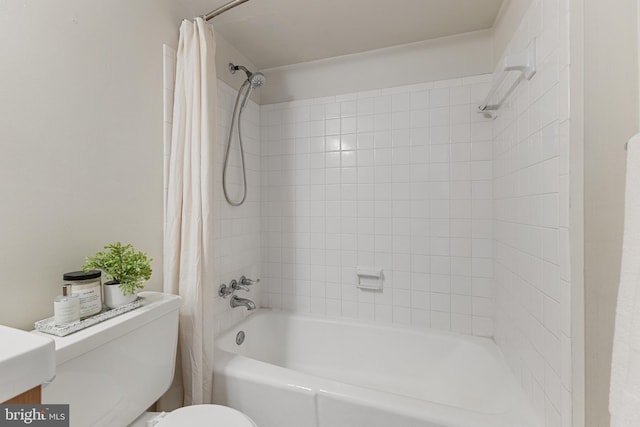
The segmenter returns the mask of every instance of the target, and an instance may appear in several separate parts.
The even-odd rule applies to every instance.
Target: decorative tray
[[[141,307],[144,301],[143,297],[139,297],[132,302],[113,309],[104,308],[101,312],[95,315],[66,325],[58,326],[54,324],[54,317],[47,318],[36,322],[34,324],[35,329],[41,332],[62,337],[89,327],[125,313]]]

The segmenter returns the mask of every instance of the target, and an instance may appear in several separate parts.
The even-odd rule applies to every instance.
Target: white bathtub
[[[421,331],[356,321],[337,320],[272,310],[260,310],[218,339],[214,357],[214,401],[243,411],[262,427],[539,427],[538,423],[496,346],[491,340],[432,331]],[[245,331],[244,344],[236,345],[236,334]]]

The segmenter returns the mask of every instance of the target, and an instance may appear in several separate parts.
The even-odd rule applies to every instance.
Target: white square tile
[[[324,113],[326,119],[337,119],[339,118],[341,114],[340,109],[340,104],[338,103],[329,103],[325,105],[325,109]]]
[[[471,137],[471,129],[470,124],[457,124],[451,126],[451,143],[466,143],[471,142],[472,138]]]
[[[484,336],[488,337],[493,336],[493,323],[492,318],[472,316],[472,330],[474,335],[480,336]]]
[[[436,311],[449,313],[451,309],[451,295],[444,293],[439,293],[431,292],[430,296],[431,304],[431,309]]]
[[[455,275],[451,279],[451,291],[453,294],[464,295],[472,295],[472,281],[471,277]]]
[[[359,98],[357,101],[357,112],[358,116],[365,115],[370,115],[374,114],[374,99],[372,98]]]
[[[351,133],[355,134],[357,129],[357,118],[355,117],[343,117],[340,122],[341,123],[340,132],[343,134],[351,134]]]
[[[449,145],[443,145],[431,145],[430,148],[429,159],[431,163],[449,163],[450,150]]]
[[[417,292],[423,292],[428,294],[430,289],[429,275],[425,273],[412,272],[411,277],[411,288],[412,292],[416,291]],[[430,303],[430,298],[425,296],[426,300]],[[414,297],[412,294],[412,298]]]
[[[392,117],[392,130],[403,129],[409,129],[411,126],[411,113],[408,111],[400,111],[392,113],[391,119]]]
[[[472,295],[480,297],[491,298],[493,297],[493,280],[488,278],[472,278]]]
[[[467,219],[471,217],[472,211],[472,201],[467,199],[452,199],[450,202],[450,215],[451,219]]]
[[[472,309],[471,297],[466,295],[451,295],[451,309],[452,313],[462,314],[467,315],[471,315]],[[469,316],[469,327],[470,325],[471,319]]]
[[[349,117],[356,116],[357,112],[357,108],[358,104],[357,100],[353,100],[349,101],[341,102],[341,117]]]
[[[450,105],[450,92],[449,88],[441,88],[439,89],[435,89],[431,90],[429,95],[430,99],[430,107],[441,107]]]
[[[417,290],[410,290],[410,301],[411,307],[415,309],[428,310],[430,309],[430,293],[428,292]],[[417,289],[425,287],[421,284],[417,284],[415,288]]]
[[[471,244],[471,239],[467,238],[451,238],[450,244],[451,246],[451,256],[456,257],[469,257],[472,255]]]
[[[410,130],[411,146],[414,147],[424,147],[429,143],[430,137],[428,128],[413,128]]]
[[[407,111],[411,109],[411,93],[407,92],[402,93],[397,93],[392,95],[392,111],[396,112],[399,111]]]
[[[384,131],[388,131],[392,129],[392,117],[390,113],[385,114],[378,114],[374,115],[374,131],[379,132]]]
[[[341,131],[341,121],[338,117],[334,119],[327,119],[325,122],[325,131],[326,135],[339,135]]]
[[[392,131],[392,143],[393,147],[404,147],[411,148],[411,129],[397,129]]]
[[[392,314],[393,318],[393,323],[398,324],[407,325],[411,325],[411,309],[407,307],[398,307],[394,306]]]
[[[428,119],[431,127],[449,126],[451,121],[450,112],[449,107],[441,107],[437,108],[433,108],[429,110],[429,114]]]
[[[451,124],[462,124],[471,123],[471,117],[468,103],[463,105],[456,105],[451,107]],[[471,135],[474,136],[476,135]]]
[[[468,315],[465,315],[452,313],[451,318],[451,329],[452,331],[464,334],[472,334],[472,317]]]
[[[341,143],[341,139],[339,135],[330,135],[332,136],[327,136],[324,141],[325,150],[328,152],[335,151],[340,151]]]
[[[374,98],[374,113],[377,114],[390,113],[392,109],[392,97],[389,95],[379,96]]]
[[[423,110],[429,107],[429,93],[426,89],[421,91],[413,92],[410,94],[411,110]]]
[[[390,305],[380,305],[376,304],[374,307],[374,318],[376,322],[391,323],[393,322],[393,307]]]
[[[410,118],[410,126],[413,128],[424,128],[428,127],[429,123],[429,111],[426,109],[417,110],[411,111]]]
[[[309,120],[312,121],[324,121],[325,117],[325,107],[322,103],[317,105],[311,105],[308,110],[309,112]],[[274,124],[278,124],[276,123],[271,123]]]
[[[450,144],[451,162],[467,162],[471,160],[471,151],[472,145],[469,143],[457,143],[453,144]]]
[[[357,134],[358,149],[373,149],[374,147],[374,134],[372,133],[368,133],[364,134]]]
[[[431,311],[430,314],[431,327],[435,329],[444,330],[451,330],[451,314],[448,312]]]
[[[450,89],[450,104],[452,105],[469,104],[471,99],[470,98],[470,86],[462,86],[460,87],[454,87]]]
[[[376,149],[391,148],[392,146],[392,133],[388,131],[382,132],[376,132],[374,135],[374,146]]]
[[[430,327],[430,312],[426,310],[412,309],[411,312],[411,325],[416,327],[425,328]]]
[[[374,115],[367,115],[365,116],[358,116],[356,125],[358,133],[366,133],[374,131]]]

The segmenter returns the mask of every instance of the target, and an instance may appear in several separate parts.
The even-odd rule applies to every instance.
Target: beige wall
[[[491,31],[478,32],[361,53],[265,70],[267,85],[261,89],[261,103],[265,104],[343,94],[370,90],[489,73],[493,70],[491,58]]]
[[[623,223],[625,163],[626,156],[623,147],[626,140],[638,131],[638,98],[637,9],[636,0],[623,0],[612,2],[597,0],[584,0],[585,22],[584,34],[585,50],[585,287],[586,309],[586,425],[590,427],[605,427],[609,425],[608,402],[612,340],[620,265]]]
[[[0,323],[26,329],[32,328],[32,321],[52,315],[52,299],[60,292],[62,273],[80,268],[85,255],[93,254],[105,244],[115,241],[130,242],[153,257],[154,274],[147,288],[160,291],[162,280],[162,43],[176,45],[179,25],[183,16],[193,16],[191,11],[182,11],[174,0],[110,0],[70,0],[31,2],[15,0],[0,2],[0,192],[0,268],[1,273]]]

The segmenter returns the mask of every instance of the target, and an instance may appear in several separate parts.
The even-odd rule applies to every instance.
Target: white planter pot
[[[129,295],[123,295],[118,282],[108,282],[103,284],[104,296],[104,302],[106,306],[112,309],[133,302],[137,298],[137,294]]]

